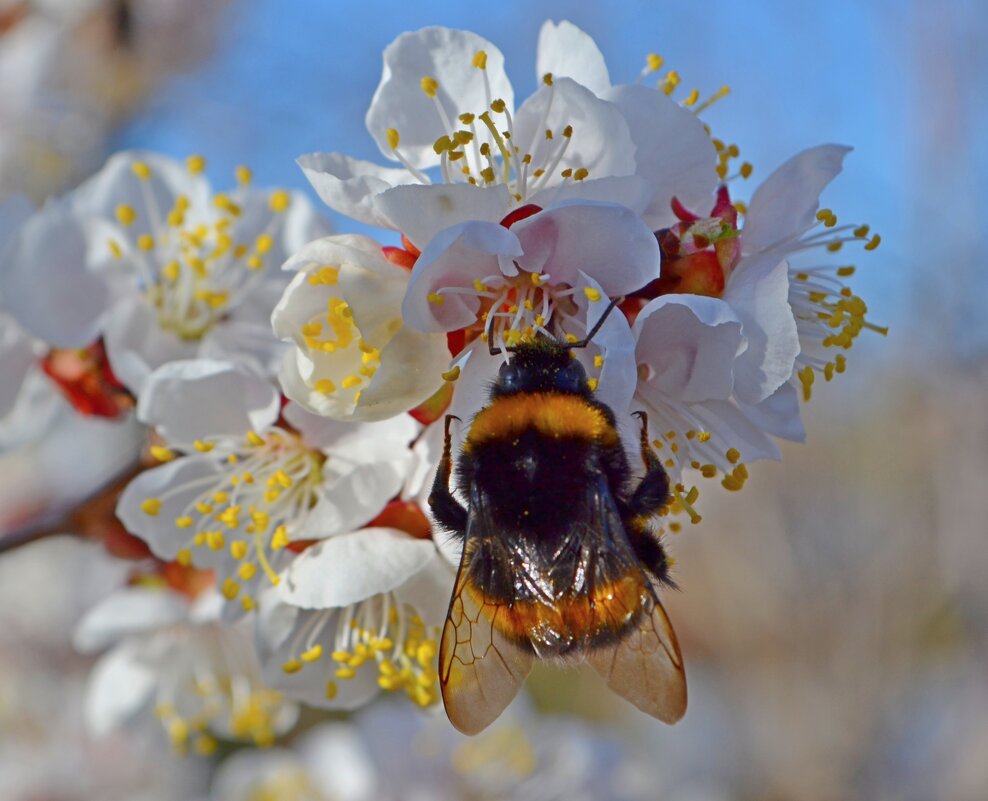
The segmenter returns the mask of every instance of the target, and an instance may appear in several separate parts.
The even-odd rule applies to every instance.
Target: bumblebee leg
[[[453,464],[451,449],[450,422],[457,418],[452,415],[447,415],[445,419],[445,436],[443,452],[428,500],[429,505],[437,522],[449,531],[461,534],[465,533],[467,522],[467,511],[451,492],[449,487]]]
[[[669,492],[669,479],[659,459],[652,449],[648,439],[647,414],[640,411],[633,414],[641,419],[640,447],[642,459],[647,471],[635,491],[629,503],[630,514],[635,517],[649,517],[655,514],[668,502]]]
[[[649,529],[648,522],[669,500],[669,479],[659,459],[652,449],[648,439],[647,416],[644,412],[635,412],[642,422],[640,438],[641,456],[647,471],[634,492],[628,504],[628,517],[624,524],[631,536],[632,544],[637,556],[649,571],[663,583],[671,583],[668,574],[668,562],[665,550],[658,537]]]

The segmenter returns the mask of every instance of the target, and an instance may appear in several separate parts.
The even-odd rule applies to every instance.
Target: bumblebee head
[[[588,385],[587,375],[580,361],[574,358],[570,346],[547,337],[540,337],[533,341],[520,344],[511,348],[512,358],[501,366],[492,390],[492,396],[501,396],[519,393],[544,392],[550,391],[590,396],[591,392]]]

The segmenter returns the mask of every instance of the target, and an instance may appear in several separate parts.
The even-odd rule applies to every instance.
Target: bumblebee
[[[675,634],[656,593],[656,586],[671,585],[666,553],[647,523],[668,501],[669,479],[647,441],[647,420],[641,415],[640,451],[647,472],[632,490],[631,469],[610,408],[595,398],[585,371],[570,349],[587,344],[593,332],[582,343],[564,344],[545,336],[507,349],[511,354],[490,390],[489,403],[475,415],[455,466],[456,485],[468,496],[465,508],[449,488],[454,469],[450,432],[451,417],[446,418],[445,447],[428,502],[438,522],[463,542],[462,556],[441,640],[439,680],[446,712],[456,729],[475,735],[495,720],[518,692],[536,659],[565,663],[587,662],[604,678],[610,688],[643,711],[670,724],[685,714],[687,695],[682,659]]]

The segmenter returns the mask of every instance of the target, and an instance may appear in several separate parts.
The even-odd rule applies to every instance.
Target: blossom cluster
[[[849,147],[827,144],[804,150],[773,171],[743,203],[736,196],[754,169],[704,123],[701,112],[726,94],[725,88],[702,100],[653,54],[634,83],[614,84],[592,38],[568,22],[545,23],[538,38],[537,91],[517,105],[498,47],[474,33],[433,27],[401,35],[385,49],[383,73],[365,121],[388,167],[329,152],[303,155],[298,162],[318,196],[334,211],[381,229],[387,245],[365,236],[332,233],[303,193],[255,188],[248,168],[238,168],[232,188],[215,192],[198,155],[181,162],[145,151],[115,154],[97,175],[36,211],[18,199],[0,207],[0,370],[0,438],[7,447],[42,432],[53,414],[80,414],[139,421],[146,442],[143,465],[118,498],[116,519],[144,548],[129,583],[88,613],[76,636],[80,649],[105,652],[93,674],[90,707],[93,726],[103,732],[151,710],[178,750],[210,754],[222,739],[269,745],[294,725],[300,705],[352,711],[382,692],[399,693],[423,708],[437,705],[437,643],[458,557],[431,524],[425,499],[441,452],[444,414],[459,417],[461,437],[512,346],[546,336],[574,343],[597,331],[579,357],[597,397],[611,408],[630,449],[637,447],[636,412],[647,412],[647,437],[670,477],[671,497],[656,528],[657,537],[697,522],[699,485],[713,479],[732,492],[744,486],[752,461],[780,458],[776,439],[803,440],[800,403],[847,366],[845,353],[870,323],[865,302],[846,284],[855,267],[838,260],[845,244],[873,250],[880,241],[864,224],[841,225],[818,198],[840,171]]]

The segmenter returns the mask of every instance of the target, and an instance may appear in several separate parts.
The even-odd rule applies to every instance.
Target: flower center
[[[184,642],[176,643],[174,657],[162,668],[166,675],[160,683],[155,712],[177,752],[185,755],[190,749],[203,756],[214,754],[218,746],[215,736],[252,742],[261,747],[273,745],[279,722],[285,711],[283,695],[264,687],[258,667],[242,658],[244,645],[234,633],[219,625],[209,625],[188,631]]]
[[[422,91],[433,101],[441,134],[432,145],[439,158],[443,183],[467,183],[480,186],[505,185],[516,203],[524,203],[528,197],[549,186],[559,186],[570,181],[584,181],[590,172],[583,166],[560,167],[572,141],[575,129],[569,124],[558,124],[553,128],[548,125],[555,92],[552,74],[546,74],[542,79],[548,90],[540,123],[535,130],[541,132],[529,143],[517,143],[512,115],[503,99],[492,99],[486,70],[487,54],[477,50],[470,64],[463,68],[482,70],[486,89],[486,107],[482,109],[457,109],[454,117],[450,118],[437,95],[441,87],[433,77],[423,76],[420,83]],[[400,151],[400,131],[390,127],[385,134],[394,156],[423,183],[432,183],[428,176],[413,167]]]
[[[191,446],[203,454],[216,450],[226,455],[217,459],[222,468],[221,477],[210,476],[172,487],[159,498],[146,498],[141,508],[148,515],[157,515],[168,498],[197,491],[173,524],[185,536],[184,545],[177,553],[176,560],[180,565],[189,565],[196,561],[195,550],[217,552],[226,549],[238,564],[236,575],[225,579],[219,589],[229,602],[239,597],[245,612],[255,607],[254,595],[244,588],[262,572],[274,586],[280,582],[275,567],[278,553],[289,546],[291,533],[304,519],[317,500],[318,492],[328,470],[326,454],[307,447],[298,435],[276,427],[262,436],[253,432],[248,433],[245,442],[224,440],[216,442],[197,441]],[[171,459],[171,452],[156,449],[157,458]]]
[[[435,705],[439,699],[437,665],[439,627],[426,625],[413,607],[398,600],[392,592],[376,595],[346,608],[299,612],[302,618],[291,650],[297,655],[281,665],[284,673],[293,674],[317,664],[327,655],[337,664],[326,686],[327,699],[335,698],[339,689],[337,682],[355,679],[360,670],[376,669],[378,686],[389,692],[404,692],[413,702],[422,707]]]
[[[151,186],[152,168],[144,162],[134,162],[132,171],[139,186],[141,202],[139,209],[123,203],[116,208],[117,219],[127,230],[131,246],[129,260],[135,271],[138,284],[146,299],[156,310],[160,327],[186,340],[199,340],[220,320],[230,313],[263,278],[265,256],[274,244],[273,234],[279,222],[279,216],[289,207],[290,195],[282,189],[272,192],[267,200],[271,218],[265,229],[250,242],[237,240],[236,229],[244,211],[242,203],[224,193],[214,194],[211,209],[193,208],[188,197],[179,194],[170,210],[161,208]],[[194,155],[187,160],[188,170],[194,174],[202,173],[206,161]],[[236,171],[241,191],[250,183],[250,171],[242,167]],[[125,255],[119,243],[111,239],[108,246],[117,259]]]

